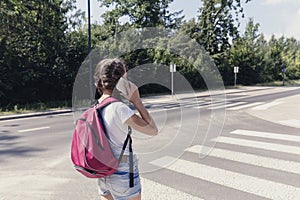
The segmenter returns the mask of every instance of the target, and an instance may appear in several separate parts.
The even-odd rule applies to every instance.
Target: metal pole
[[[171,78],[171,95],[173,98],[174,90],[174,80],[173,76],[174,70],[174,65],[172,64],[170,64],[170,68]]]
[[[92,66],[91,49],[91,22],[90,17],[91,19],[90,10],[90,0],[88,0],[88,44],[89,60],[89,89],[90,97],[90,101],[93,102],[94,97],[93,93],[93,89],[92,72]]]
[[[174,69],[172,68],[175,66],[172,66],[171,79],[171,86],[172,92],[171,90],[172,94],[172,98],[173,97],[174,91],[174,76],[173,78],[174,73]]]
[[[283,83],[283,86],[285,86],[285,73],[283,71],[282,75],[283,73],[283,81],[282,79]]]
[[[236,87],[237,75],[237,73],[235,73],[234,86],[235,87]]]

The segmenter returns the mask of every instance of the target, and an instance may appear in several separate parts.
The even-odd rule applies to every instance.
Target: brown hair
[[[111,90],[113,91],[119,79],[124,75],[126,71],[126,67],[124,63],[121,59],[115,58],[111,59],[104,59],[100,61],[97,65],[95,70],[94,77],[95,84],[101,96],[103,94],[103,90]]]

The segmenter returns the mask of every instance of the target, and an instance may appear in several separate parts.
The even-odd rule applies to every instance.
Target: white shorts
[[[127,200],[136,196],[140,194],[141,192],[141,186],[138,167],[138,162],[136,157],[135,154],[133,158],[134,172],[134,187],[129,187],[130,176],[129,178],[130,171],[129,173],[130,165],[129,160],[128,158],[126,162],[121,162],[117,171],[113,174],[109,176],[102,178],[98,179],[98,190],[100,195],[105,196],[111,194],[115,200]]]

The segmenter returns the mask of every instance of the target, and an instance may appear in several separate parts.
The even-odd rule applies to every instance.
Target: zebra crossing
[[[207,164],[197,161],[193,161],[183,158],[178,159],[170,156],[165,156],[152,161],[149,163],[155,166],[183,175],[187,177],[191,177],[200,181],[205,181],[218,186],[224,187],[228,190],[233,190],[257,196],[262,199],[285,200],[298,200],[300,197],[300,163],[299,159],[293,160],[284,159],[276,157],[276,153],[283,153],[298,157],[300,154],[300,135],[265,132],[238,129],[225,136],[220,136],[210,140],[218,143],[210,152],[207,157],[215,159],[220,159],[224,162],[239,163],[247,166],[259,168],[265,172],[274,170],[278,173],[284,175],[288,174],[293,178],[290,182],[278,180],[273,178],[268,178],[264,176],[255,176],[247,171],[246,169],[238,172],[232,169],[225,169],[221,167]],[[199,155],[210,147],[199,145],[195,145],[184,150],[188,154]],[[204,199],[206,198],[193,196],[182,192],[181,197],[179,193],[175,199]],[[270,157],[256,153],[265,150],[272,152],[274,156]],[[166,185],[162,185],[159,189],[159,194],[170,190]],[[218,144],[231,146],[230,150],[221,146],[221,149]],[[145,185],[147,186],[150,180],[143,180]],[[247,153],[243,152],[243,148],[248,148]],[[210,197],[207,199],[219,199],[215,197]],[[263,138],[264,142],[258,140]],[[171,190],[174,193],[174,187]],[[236,145],[240,148],[235,148]],[[145,198],[148,199],[146,194]],[[246,137],[243,139],[239,138]]]
[[[222,109],[230,111],[236,111],[244,109],[251,108],[254,110],[265,110],[277,105],[281,104],[283,102],[248,102],[244,101],[226,100],[222,101],[218,100],[214,101],[191,101],[187,102],[183,101],[169,103],[153,104],[147,104],[146,107],[150,109],[150,113],[152,111],[170,110],[183,109],[192,108],[197,110],[206,109],[211,110],[215,110]]]

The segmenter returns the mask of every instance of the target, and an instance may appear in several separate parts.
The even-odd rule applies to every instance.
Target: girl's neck
[[[108,90],[106,93],[105,91],[99,99],[99,103],[100,102],[109,97],[112,96],[112,92],[108,92]]]

